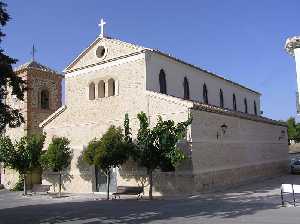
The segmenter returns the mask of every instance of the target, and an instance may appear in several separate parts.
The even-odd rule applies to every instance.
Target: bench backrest
[[[50,185],[46,185],[34,184],[32,188],[32,191],[35,192],[46,192],[50,190]]]
[[[118,186],[117,188],[117,192],[120,193],[142,193],[143,191],[143,187],[127,186]]]
[[[282,184],[281,187],[281,191],[284,193],[300,193],[300,185],[290,184]]]

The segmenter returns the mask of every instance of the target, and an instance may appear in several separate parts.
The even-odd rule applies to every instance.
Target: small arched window
[[[165,73],[163,69],[161,69],[159,75],[160,92],[160,93],[165,94],[167,93],[166,76]]]
[[[105,96],[105,82],[101,80],[100,82],[99,80],[98,87],[98,98],[104,98]]]
[[[113,79],[109,79],[108,82],[108,96],[114,96],[115,94],[115,80]]]
[[[244,112],[247,113],[248,113],[248,107],[247,100],[248,99],[244,98]]]
[[[43,109],[49,109],[49,91],[47,90],[42,90],[41,93],[41,97],[40,95],[41,102],[40,102],[42,110]]]
[[[222,107],[223,109],[224,105],[224,98],[222,89],[221,88],[219,92],[220,102],[220,107]]]
[[[184,77],[184,83],[183,81],[184,91],[184,99],[190,99],[190,98],[189,83],[187,77]]]
[[[233,93],[233,110],[236,111],[237,111],[236,97],[235,93],[234,95]]]
[[[254,101],[254,114],[257,115],[257,108],[256,101]]]
[[[208,104],[208,92],[206,84],[204,82],[203,89],[203,102],[206,104]]]
[[[95,98],[95,85],[93,82],[89,84],[89,100],[94,100]]]

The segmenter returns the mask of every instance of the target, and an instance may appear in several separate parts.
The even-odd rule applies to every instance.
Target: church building
[[[171,172],[156,171],[154,175],[154,194],[159,195],[200,192],[221,186],[233,185],[254,178],[279,174],[286,171],[288,146],[287,129],[284,124],[261,116],[260,93],[251,89],[160,51],[140,46],[103,35],[103,22],[102,32],[91,44],[64,69],[65,85],[65,105],[58,108],[61,91],[57,88],[56,101],[50,97],[49,102],[56,102],[51,109],[57,110],[39,124],[46,136],[45,150],[53,137],[65,137],[70,140],[73,156],[70,168],[65,172],[63,180],[63,190],[67,192],[106,192],[106,178],[93,167],[89,167],[82,162],[82,154],[91,140],[102,136],[111,125],[123,127],[124,115],[128,113],[133,134],[135,138],[139,125],[136,115],[142,111],[146,113],[150,120],[150,124],[154,125],[159,114],[163,119],[171,119],[177,122],[185,121],[190,114],[194,120],[188,129],[187,137],[178,143],[188,157],[181,165]],[[134,164],[129,163],[113,170],[111,180],[112,192],[120,185],[145,186],[147,191],[147,182],[144,172]],[[43,184],[52,184],[52,190],[57,190],[57,177],[51,173],[43,173]],[[39,98],[34,98],[36,105]]]

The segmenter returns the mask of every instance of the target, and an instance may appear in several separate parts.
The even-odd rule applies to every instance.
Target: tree
[[[10,94],[14,96],[19,100],[24,101],[24,93],[26,90],[26,84],[24,80],[16,75],[13,71],[12,64],[15,64],[17,60],[11,58],[5,54],[3,49],[0,49],[0,133],[3,133],[7,125],[12,128],[20,126],[24,121],[24,119],[20,111],[11,107],[5,103],[6,97]],[[10,18],[6,10],[6,4],[0,1],[0,43],[5,35],[2,31],[3,27],[6,25]]]
[[[118,167],[127,161],[129,156],[128,149],[129,151],[129,147],[124,138],[121,128],[117,128],[114,126],[110,126],[109,128],[99,140],[95,139],[91,141],[88,145],[87,149],[84,153],[83,157],[84,161],[88,163],[89,165],[93,165],[98,168],[106,175],[107,179],[107,200],[109,200],[110,184],[110,177],[112,168]]]
[[[4,166],[8,167],[17,171],[24,179],[24,195],[28,194],[27,193],[26,178],[27,173],[32,171],[35,168],[40,167],[40,159],[45,138],[45,135],[34,135],[30,136],[23,136],[20,140],[13,144],[9,137],[5,136],[0,138],[0,161],[4,163]]]
[[[47,150],[41,157],[41,162],[42,166],[46,169],[49,169],[54,172],[58,172],[59,176],[59,197],[61,197],[62,177],[62,171],[68,167],[70,165],[72,157],[72,151],[70,147],[70,142],[67,138],[63,137],[54,137],[49,145]]]
[[[160,116],[156,125],[152,130],[149,126],[148,118],[144,112],[138,113],[138,119],[140,123],[140,126],[137,137],[137,160],[140,165],[146,168],[149,181],[149,198],[153,199],[152,193],[153,185],[153,171],[158,168],[169,166],[170,164],[174,167],[178,165],[185,157],[183,153],[177,146],[178,141],[185,137],[186,131],[187,126],[191,124],[192,120],[190,117],[186,122],[181,122],[176,125],[174,121],[170,120],[163,121]]]
[[[300,142],[300,124],[298,123],[296,123],[295,118],[291,117],[286,121],[286,123],[288,127],[288,138],[290,144],[291,140],[294,140],[296,142]]]

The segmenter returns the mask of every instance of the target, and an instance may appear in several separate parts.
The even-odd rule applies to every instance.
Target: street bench
[[[144,188],[142,187],[136,186],[138,187],[134,186],[118,186],[116,192],[112,194],[115,198],[115,200],[118,196],[120,199],[120,195],[137,195],[137,199],[142,199],[142,193],[144,193]]]
[[[285,201],[284,199],[284,195],[291,194],[292,194],[293,202],[293,204],[296,208],[296,194],[300,194],[300,185],[290,184],[282,184],[281,187],[281,194],[282,206],[284,206],[284,202],[289,202],[290,204],[290,201]]]
[[[50,190],[50,186],[52,185],[50,185],[34,184],[31,190],[32,192],[32,193],[36,194],[37,193],[48,193]]]

